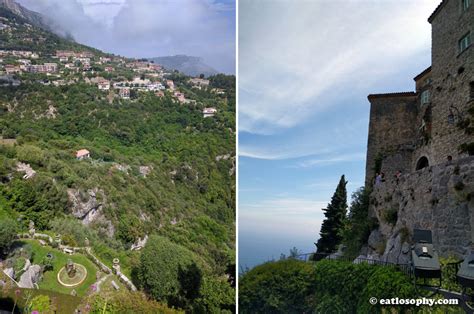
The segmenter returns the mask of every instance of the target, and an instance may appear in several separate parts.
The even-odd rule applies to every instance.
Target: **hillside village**
[[[36,299],[48,297],[50,306],[67,308],[67,313],[77,310],[87,311],[91,304],[120,303],[119,299],[134,300],[142,306],[142,312],[171,313],[193,309],[206,312],[230,311],[234,308],[235,243],[235,77],[224,75],[190,77],[144,59],[133,59],[106,53],[65,39],[36,26],[3,6],[0,0],[0,228],[10,228],[14,236],[4,248],[0,240],[0,284],[3,288],[0,298],[8,296],[16,299],[14,289],[20,289],[21,301],[31,288]],[[183,294],[182,290],[158,290],[147,278],[154,274],[178,287],[183,284],[182,271],[199,281],[193,299]],[[216,290],[224,297],[211,301]],[[22,308],[28,308],[29,301],[22,301]]]
[[[165,97],[165,93],[179,103],[188,104],[196,104],[196,100],[188,99],[175,85],[172,79],[167,79],[174,74],[165,70],[159,65],[146,61],[131,60],[122,57],[108,56],[96,56],[91,52],[57,51],[52,55],[43,55],[27,50],[0,50],[0,83],[17,85],[21,82],[26,83],[35,81],[45,85],[61,86],[74,84],[78,82],[83,82],[96,86],[100,90],[108,93],[109,100],[118,97],[125,99],[135,99],[137,92],[152,92],[158,97]],[[193,88],[201,90],[209,88],[209,79],[199,78],[190,78],[186,83]],[[203,108],[203,116],[209,116],[209,111],[218,112],[215,108]],[[218,94],[223,94],[224,90],[212,87],[211,92]],[[14,26],[0,30],[4,32],[14,28]],[[10,25],[3,18],[4,26]],[[27,74],[39,74],[36,77]]]

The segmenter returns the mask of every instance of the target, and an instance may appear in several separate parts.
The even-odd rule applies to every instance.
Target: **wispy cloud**
[[[239,63],[240,85],[240,130],[256,133],[270,133],[283,128],[290,128],[333,105],[334,100],[344,94],[354,93],[354,89],[364,85],[360,81],[374,81],[392,73],[397,69],[396,61],[407,57],[425,49],[429,49],[430,27],[426,20],[428,15],[436,5],[436,1],[405,1],[402,6],[399,1],[367,2],[353,1],[349,2],[311,1],[293,2],[289,1],[269,2],[259,2],[244,0],[239,2],[241,12],[245,12],[240,21]]]
[[[310,167],[327,165],[332,164],[343,162],[349,162],[365,160],[366,154],[364,153],[353,153],[355,154],[339,155],[333,156],[325,158],[315,158],[302,161],[296,164],[294,167],[299,168],[306,168]]]
[[[244,157],[256,159],[267,160],[276,160],[291,159],[295,158],[304,157],[305,155],[301,155],[300,152],[296,151],[286,150],[279,146],[274,146],[268,145],[259,147],[251,145],[241,144],[239,146],[239,156]],[[327,150],[323,149],[318,152],[322,153],[327,152]],[[310,157],[311,154],[306,155]]]

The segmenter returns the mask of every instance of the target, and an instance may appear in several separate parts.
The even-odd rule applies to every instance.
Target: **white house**
[[[100,81],[98,84],[98,89],[101,90],[108,91],[110,89],[110,85],[109,81],[103,80],[105,81]]]
[[[203,111],[203,116],[204,118],[208,117],[212,117],[217,113],[217,109],[215,108],[204,108]]]

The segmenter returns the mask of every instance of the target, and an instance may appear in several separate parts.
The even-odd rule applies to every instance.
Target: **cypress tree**
[[[344,175],[342,175],[335,192],[331,200],[326,209],[323,209],[325,215],[325,219],[322,224],[320,232],[320,237],[316,244],[317,249],[317,253],[333,253],[342,240],[342,233],[348,205],[347,204],[347,195],[346,186],[347,182]]]

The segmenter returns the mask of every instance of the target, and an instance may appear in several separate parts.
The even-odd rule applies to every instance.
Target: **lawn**
[[[31,299],[38,295],[46,295],[50,297],[57,309],[57,313],[66,314],[73,314],[76,308],[78,307],[82,300],[81,298],[56,292],[39,289],[32,289],[14,288],[16,289],[6,290],[0,291],[0,310],[4,310],[10,312],[13,308],[15,297],[17,300],[17,305],[15,313],[20,313],[20,309],[28,305],[26,301]],[[19,291],[20,292],[17,297],[15,291]]]
[[[112,275],[113,276],[110,276],[102,283],[100,287],[100,291],[103,292],[115,293],[117,291],[113,287],[111,282],[114,281],[119,286],[119,290],[122,291],[127,290],[127,288],[124,284],[119,281],[117,277]]]
[[[40,289],[48,290],[61,293],[70,294],[73,289],[75,289],[78,296],[83,296],[87,293],[91,286],[96,280],[96,273],[99,269],[84,255],[76,253],[72,255],[67,255],[60,251],[49,246],[42,247],[36,240],[19,240],[20,245],[30,244],[33,252],[32,261],[33,264],[41,264],[45,256],[50,252],[53,254],[53,270],[45,272],[43,275],[43,279],[39,284]],[[65,266],[69,257],[75,263],[83,264],[87,270],[87,277],[81,285],[70,288],[62,286],[57,280],[57,274],[62,267]]]

